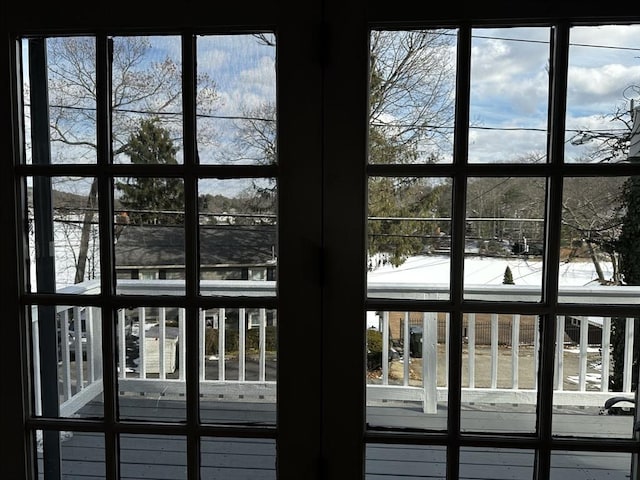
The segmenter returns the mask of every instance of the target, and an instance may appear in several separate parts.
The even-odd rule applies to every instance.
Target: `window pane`
[[[227,423],[276,424],[277,337],[277,316],[275,310],[263,308],[212,308],[200,311],[200,409],[202,421],[206,423]]]
[[[420,478],[446,478],[446,448],[441,446],[429,446],[402,444],[368,444],[366,448],[366,472],[367,478],[405,478],[409,479]]]
[[[370,38],[370,55],[371,63],[369,85],[369,164],[383,164],[452,162],[456,63],[457,31],[445,29],[407,31],[372,31]]]
[[[554,405],[553,429],[555,434],[561,435],[631,438],[633,434],[633,410],[638,377],[638,322],[631,318],[590,316],[561,316],[557,318],[556,336],[563,339],[557,346],[555,354]]]
[[[36,435],[38,459],[37,468],[40,478],[51,476],[57,477],[57,472],[60,471],[60,478],[106,478],[105,461],[105,447],[103,434],[90,432],[37,430]]]
[[[640,25],[601,25],[599,26],[575,26],[571,28],[570,37],[566,124],[565,161],[578,163],[599,162],[617,162],[627,160],[632,121],[632,112],[638,99],[637,81],[632,80],[638,77],[636,71],[638,67],[637,54]]]
[[[276,215],[277,195],[275,180],[258,178],[226,180],[204,179],[199,180],[200,262],[200,290],[203,295],[237,296],[250,295],[275,296],[275,288],[278,248],[276,237],[277,231],[277,219]],[[229,280],[245,281],[242,287],[240,283],[229,284]]]
[[[466,314],[463,321],[462,370],[462,397],[461,430],[482,433],[509,432],[526,433],[535,432],[536,419],[538,354],[539,342],[537,317],[532,315],[506,314],[477,314]]]
[[[184,294],[185,243],[184,220],[184,191],[182,178],[129,177],[115,179],[115,195],[117,206],[114,229],[115,239],[115,263],[118,279],[117,283],[119,293],[126,294],[134,293],[176,295]],[[125,278],[139,280],[136,282],[127,281]]]
[[[35,411],[37,415],[48,417],[99,417],[103,416],[102,383],[103,362],[101,338],[102,338],[100,310],[96,307],[78,306],[32,306],[31,311],[31,334],[33,351]]]
[[[467,188],[465,262],[465,299],[516,301],[539,301],[541,297],[542,275],[543,265],[542,261],[544,228],[545,182],[542,178],[485,177],[468,179]]]
[[[372,427],[415,428],[427,430],[446,430],[448,365],[448,349],[447,344],[449,324],[448,317],[445,313],[417,312],[372,312],[367,313],[367,424]]]
[[[630,478],[631,460],[631,454],[627,453],[607,452],[556,451],[551,454],[551,463],[550,480],[561,480],[577,476],[580,478],[604,478],[616,480],[624,480]]]
[[[96,110],[95,39],[88,37],[70,37],[49,38],[44,41],[37,39],[23,41],[24,89],[25,124],[27,136],[31,141],[26,144],[26,163],[78,164],[78,163],[96,163]],[[48,121],[45,130],[38,130],[36,124]],[[41,157],[33,159],[34,142]],[[44,131],[48,132],[46,138],[42,133],[30,134]]]
[[[183,163],[182,132],[183,115],[182,106],[182,81],[181,42],[180,37],[170,36],[128,36],[113,38],[113,59],[111,67],[112,91],[112,136],[114,159],[115,163],[141,163],[140,159],[131,156],[132,140],[138,132],[143,130],[143,126],[153,123],[158,129],[156,152],[148,151],[143,163]],[[174,149],[171,162],[161,152],[169,152]]]
[[[265,480],[276,480],[276,448],[275,441],[264,439],[221,438],[202,437],[201,443],[202,461],[200,478],[241,478]]]
[[[121,434],[120,439],[120,470],[123,478],[169,478],[177,480],[187,479],[187,442],[185,437],[174,435],[127,434]]]
[[[450,271],[451,179],[444,178],[390,177],[370,177],[368,185],[368,256],[369,260],[367,277],[369,297],[429,299],[448,299]]]
[[[276,163],[276,97],[275,36],[270,33],[251,35],[209,35],[197,37],[197,101],[196,105],[199,161],[204,164],[244,164],[263,165]]]
[[[546,161],[546,154],[548,107],[548,96],[549,28],[542,27],[494,29],[474,29],[472,35],[469,154],[469,163],[540,163]]]
[[[566,177],[563,188],[562,235],[560,250],[559,285],[559,299],[564,302],[581,303],[636,303],[638,296],[635,285],[639,283],[640,275],[634,261],[636,254],[637,209],[635,193],[638,187],[635,177]]]
[[[100,289],[99,274],[100,254],[98,230],[97,191],[97,182],[95,178],[75,177],[28,177],[27,182],[28,200],[29,252],[31,259],[31,291],[67,293],[99,293]]]
[[[185,318],[183,309],[164,307],[141,307],[119,310],[116,323],[118,388],[119,395],[119,417],[123,419],[175,421],[182,421],[186,418],[185,401],[185,367],[186,363]]]
[[[460,479],[505,480],[510,479],[514,480],[527,479],[533,478],[534,453],[532,450],[495,448],[480,448],[462,447],[460,453]]]

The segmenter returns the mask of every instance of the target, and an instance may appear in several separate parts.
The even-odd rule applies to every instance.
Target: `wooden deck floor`
[[[269,439],[207,438],[202,441],[202,479],[245,480],[275,480],[275,441]],[[127,435],[121,437],[121,473],[123,479],[186,480],[186,441],[184,437],[169,435]],[[384,480],[445,479],[446,448],[438,446],[368,444],[366,451],[366,480]],[[513,449],[463,448],[460,457],[460,480],[524,480],[532,478],[534,454],[533,450]],[[629,480],[630,454],[563,452],[552,455],[552,480]],[[105,478],[104,443],[101,434],[81,432],[64,432],[62,444],[62,480],[96,480]],[[569,434],[609,436],[615,432],[630,432],[632,417],[594,415],[589,412],[566,412],[554,416],[554,431]],[[270,403],[215,401],[201,404],[202,419],[207,422],[229,421],[275,424],[275,405]],[[366,419],[370,425],[401,427],[406,426],[441,430],[446,424],[446,412],[426,416],[415,405],[369,406]],[[525,431],[531,424],[530,413],[509,409],[498,411],[499,407],[494,406],[487,409],[477,408],[463,411],[468,430],[489,431]],[[183,419],[185,414],[184,402],[179,400],[161,400],[142,397],[122,397],[120,407],[125,417],[138,420]],[[101,404],[95,403],[86,406],[81,416],[101,415]]]

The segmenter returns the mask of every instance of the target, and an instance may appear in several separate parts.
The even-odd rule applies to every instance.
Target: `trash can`
[[[410,357],[420,358],[422,357],[423,330],[421,326],[410,326],[409,330],[410,336]]]

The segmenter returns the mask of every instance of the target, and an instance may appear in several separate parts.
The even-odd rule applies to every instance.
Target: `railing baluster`
[[[126,356],[126,320],[125,309],[123,308],[118,311],[118,345],[119,367],[118,377],[122,379],[126,379],[126,371],[127,367]]]
[[[383,312],[382,327],[382,382],[384,385],[388,385],[389,381],[388,348],[389,350],[389,312]]]
[[[537,390],[538,386],[538,375],[537,373],[539,369],[539,354],[538,354],[540,342],[540,334],[539,327],[540,317],[536,315],[534,322],[534,363],[535,367],[534,372],[535,372],[534,379],[534,389]]]
[[[178,336],[179,358],[179,380],[185,381],[186,377],[186,344],[185,337],[186,339],[185,326],[185,309],[181,308],[178,311]]]
[[[610,347],[611,325],[611,318],[608,317],[603,318],[601,346],[601,386],[600,390],[604,392],[608,392],[610,364]]]
[[[411,355],[410,332],[410,313],[405,311],[404,316],[404,324],[403,335],[404,339],[403,341],[404,345],[403,352],[403,385],[408,386],[409,382]]]
[[[555,380],[555,390],[562,391],[564,383],[564,371],[563,367],[564,353],[564,343],[565,321],[565,316],[558,316],[557,319],[556,342],[556,360],[554,382]]]
[[[166,379],[165,351],[166,331],[166,307],[159,307],[159,322],[158,357],[158,374],[160,379]]]
[[[583,392],[586,391],[586,383],[587,361],[588,339],[588,331],[589,323],[587,317],[580,318],[580,335],[579,358],[579,391]]]
[[[146,348],[146,311],[145,307],[139,307],[139,358],[139,362],[138,366],[139,370],[139,378],[146,378],[146,358],[145,354]]]
[[[438,377],[437,366],[438,354],[437,350],[438,342],[438,326],[437,313],[428,312],[424,312],[423,315],[422,327],[423,331],[422,344],[423,367],[422,372],[424,395],[423,409],[425,413],[437,413],[437,382]]]
[[[475,313],[469,313],[467,317],[467,335],[468,357],[468,382],[469,388],[475,388],[475,358],[476,336],[476,327],[475,323],[476,315]]]
[[[80,308],[76,306],[77,307],[73,307],[74,335],[74,353],[76,376],[76,393],[80,391],[83,387],[84,381],[83,355],[82,336],[82,321]]]
[[[627,393],[631,392],[632,382],[633,348],[634,326],[634,318],[627,318],[626,320],[624,354],[624,368],[623,387],[623,391]]]
[[[88,383],[91,384],[96,380],[95,370],[94,341],[94,308],[92,307],[85,308],[86,318],[86,330],[85,343],[88,372]]]
[[[201,381],[206,380],[206,310],[202,308],[200,312],[199,331],[199,350],[200,368],[199,377]]]
[[[34,384],[35,412],[38,416],[42,415],[42,398],[40,360],[40,349],[38,313],[38,309],[34,307],[31,309],[32,313],[32,320],[31,324],[32,330],[32,345],[34,368]]]
[[[449,341],[449,334],[450,328],[449,313],[446,313],[445,316],[445,358],[447,359],[445,362],[445,372],[444,376],[445,380],[445,387],[448,387],[449,369],[449,352],[450,348]]]
[[[519,367],[520,323],[520,314],[514,314],[512,317],[511,346],[512,350],[511,354],[512,364],[512,371],[511,388],[518,389],[519,381]]]
[[[218,379],[222,381],[226,379],[225,362],[226,356],[225,347],[226,349],[225,342],[226,320],[226,313],[224,308],[219,308],[219,330],[218,341],[219,345],[218,352]]]
[[[498,323],[498,314],[491,314],[491,389],[497,389],[498,365],[498,336],[499,332]]]
[[[240,308],[238,318],[239,339],[238,352],[238,381],[245,381],[246,353],[246,326],[247,328],[246,309],[244,308]]]
[[[62,369],[63,368],[62,376],[63,390],[63,398],[65,401],[72,397],[71,386],[70,352],[69,343],[69,310],[65,309],[62,313],[61,324],[60,328],[61,334]]]
[[[266,369],[266,309],[262,308],[259,311],[259,381],[265,381]]]

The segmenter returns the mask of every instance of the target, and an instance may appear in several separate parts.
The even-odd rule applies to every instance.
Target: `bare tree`
[[[115,37],[112,42],[111,89],[113,155],[116,160],[124,151],[129,134],[143,117],[159,117],[162,127],[170,133],[175,144],[182,145],[182,79],[179,62],[167,55],[160,59],[154,59],[150,54],[153,48],[149,37]],[[52,155],[56,161],[94,163],[97,149],[96,96],[96,51],[94,37],[58,37],[47,40],[47,46]],[[82,232],[76,259],[75,283],[84,281],[92,225],[97,205],[97,183],[93,178],[86,201]],[[205,115],[214,111],[218,101],[215,83],[206,75],[200,74],[197,79],[198,112]],[[200,131],[199,141],[211,141],[215,133],[205,129]]]
[[[618,265],[618,255],[616,243],[621,231],[623,210],[622,199],[622,190],[625,178],[613,177],[587,177],[585,178],[566,178],[564,182],[563,207],[563,232],[564,242],[571,247],[565,261],[569,261],[578,256],[587,256],[592,262],[600,284],[619,284],[621,280]],[[605,277],[601,264],[604,259],[611,261],[612,269],[612,275],[610,279]]]
[[[455,35],[454,31],[433,29],[409,31],[372,31],[370,42],[370,59],[369,163],[436,163],[451,151],[454,112],[453,95],[455,75],[454,69]],[[441,186],[416,179],[400,179],[376,178],[369,181],[369,216],[391,218],[431,215],[442,190]],[[430,223],[380,219],[369,223],[370,253],[388,253],[396,264],[401,263],[409,254],[420,252],[439,227]],[[257,108],[247,109],[239,122],[236,143],[242,149],[243,157],[262,163],[272,163],[276,161],[275,105],[265,104]],[[266,45],[273,45],[270,39],[258,36],[258,41]]]

